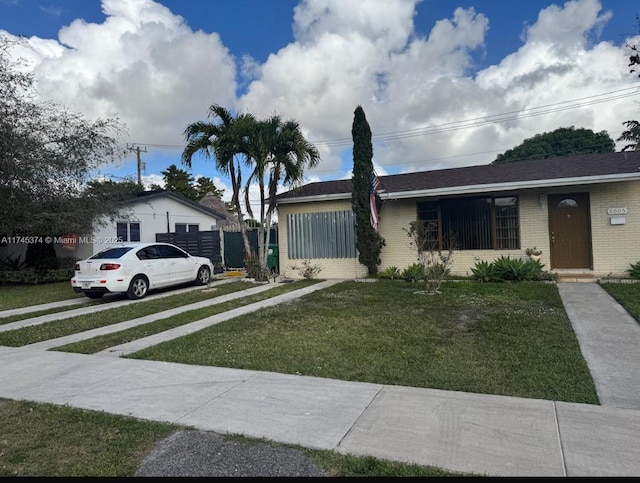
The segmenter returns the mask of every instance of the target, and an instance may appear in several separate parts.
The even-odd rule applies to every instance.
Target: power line
[[[423,127],[377,134],[372,136],[372,141],[383,142],[454,131],[479,127],[489,124],[501,123],[518,119],[522,119],[574,109],[631,97],[640,94],[639,88],[635,86],[585,97],[568,100],[540,106],[463,120],[455,121]],[[352,138],[345,137],[326,140],[309,141],[313,144],[328,147],[335,147],[352,144]],[[182,145],[138,143],[145,146],[163,149],[184,149]]]
[[[590,96],[563,101],[530,108],[473,118],[465,120],[455,121],[424,127],[388,132],[372,136],[372,142],[388,142],[429,135],[480,127],[486,125],[506,122],[518,119],[524,119],[593,105],[622,99],[638,95],[640,91],[635,86],[627,88],[615,90]],[[442,160],[500,152],[511,148],[505,148],[491,151],[469,153],[452,156],[388,165],[387,167],[426,163]],[[328,147],[335,147],[351,145],[353,141],[352,138],[338,138],[321,141],[312,142],[312,144]],[[182,145],[142,143],[135,144],[160,149],[184,149]],[[341,170],[316,170],[315,173],[321,173],[337,172]],[[138,152],[138,167],[140,168],[140,161]],[[140,181],[140,174],[137,175]]]
[[[499,149],[484,151],[479,151],[448,156],[443,156],[435,158],[431,158],[401,163],[388,164],[384,165],[385,168],[402,167],[402,166],[427,163],[432,163],[437,161],[441,161],[459,158],[482,155],[484,154],[501,153],[513,148],[513,146],[509,147],[506,147]],[[336,169],[314,169],[312,173],[339,173],[343,171],[340,167]],[[619,134],[624,131],[618,131],[610,134]],[[171,150],[179,147],[177,146],[171,146]]]
[[[630,87],[591,96],[515,111],[491,115],[460,121],[453,121],[436,125],[373,135],[371,140],[380,142],[454,131],[482,126],[484,125],[498,123],[548,114],[626,98],[640,94],[638,87]],[[339,139],[315,142],[315,144],[331,147],[352,144],[352,138],[339,138]]]

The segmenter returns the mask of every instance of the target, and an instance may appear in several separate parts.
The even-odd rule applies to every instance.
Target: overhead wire
[[[640,94],[640,89],[636,86],[585,97],[539,106],[490,115],[464,120],[453,121],[429,126],[372,135],[372,141],[387,141],[460,130],[478,127],[484,125],[498,123],[527,118],[589,106],[635,96]],[[329,147],[352,144],[352,138],[345,137],[325,140],[310,141],[312,144]],[[162,149],[184,149],[183,145],[145,143],[132,143],[136,145],[152,147]]]
[[[486,125],[502,123],[520,119],[524,119],[614,101],[640,95],[640,89],[636,86],[635,86],[554,103],[468,119],[449,122],[427,126],[372,135],[372,143],[386,143],[411,138],[481,127]],[[502,152],[509,148],[495,150],[470,153],[390,165],[384,167],[391,167],[431,162],[463,157]],[[347,137],[324,140],[310,141],[314,146],[329,147],[336,147],[352,145],[353,139]],[[147,143],[132,143],[136,145],[145,146],[160,149],[184,149],[182,145]],[[338,170],[324,170],[314,169],[314,173],[320,173],[337,172]]]
[[[485,116],[459,121],[455,121],[419,128],[372,135],[372,141],[386,141],[453,131],[486,125],[533,117],[612,101],[634,96],[640,94],[640,90],[635,86],[590,96],[529,108]],[[351,144],[352,138],[341,138],[332,140],[314,142],[314,144],[330,147]]]

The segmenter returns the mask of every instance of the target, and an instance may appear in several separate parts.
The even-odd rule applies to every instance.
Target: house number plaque
[[[610,215],[616,215],[627,214],[628,210],[628,208],[626,207],[622,207],[618,208],[608,208],[607,210],[607,214]]]

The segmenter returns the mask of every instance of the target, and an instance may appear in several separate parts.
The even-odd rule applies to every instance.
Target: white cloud
[[[35,63],[34,69],[41,98],[50,99],[74,111],[84,113],[89,119],[117,117],[127,126],[132,141],[138,143],[183,144],[182,133],[189,123],[206,118],[206,110],[210,104],[233,105],[235,98],[235,66],[233,58],[216,33],[193,32],[180,17],[173,14],[165,7],[150,0],[103,0],[102,5],[106,20],[99,24],[91,24],[79,19],[59,31],[59,40],[47,40],[33,37],[28,40],[32,50],[30,57]]]
[[[322,161],[305,179],[340,179],[350,169],[351,131],[355,107],[362,105],[374,136],[374,160],[379,174],[486,163],[535,134],[573,125],[598,131],[607,130],[614,140],[623,129],[622,122],[637,117],[637,104],[630,98],[593,103],[594,96],[634,86],[637,81],[627,70],[628,49],[623,45],[597,41],[602,28],[611,17],[598,0],[577,0],[546,8],[523,33],[521,46],[496,64],[474,73],[474,58],[484,53],[491,20],[482,12],[482,2],[474,9],[453,8],[449,17],[437,21],[430,32],[415,32],[413,20],[419,0],[304,0],[295,8],[293,23],[295,41],[272,53],[262,65],[248,56],[236,61],[215,33],[193,32],[183,19],[151,0],[103,0],[104,23],[90,24],[79,19],[62,29],[57,40],[30,38],[29,43],[40,94],[92,118],[118,116],[129,128],[130,142],[181,145],[183,129],[194,120],[205,119],[208,106],[215,103],[264,118],[275,113],[298,121],[305,136],[319,148]],[[580,109],[560,110],[532,117],[530,110],[584,97]],[[508,121],[490,124],[488,116],[513,112]],[[230,199],[229,182],[215,180]],[[246,93],[236,100],[236,85],[247,86]],[[462,120],[477,127],[462,129]]]
[[[297,41],[303,45],[315,45],[323,36],[332,35],[347,39],[354,30],[373,42],[376,48],[383,52],[404,49],[406,40],[412,32],[413,23],[412,19],[415,14],[415,0],[360,0],[356,2],[346,2],[342,0],[304,0],[294,10],[294,33]]]
[[[388,133],[385,141],[374,144],[374,157],[380,169],[409,171],[488,163],[500,153],[539,133],[571,125],[599,131],[607,130],[614,139],[620,134],[622,121],[634,118],[637,110],[630,100],[602,103],[581,102],[582,108],[561,111],[543,116],[530,117],[526,110],[630,87],[635,81],[625,69],[625,46],[595,41],[602,27],[611,17],[611,12],[603,12],[598,0],[577,0],[544,9],[536,22],[527,29],[524,44],[500,63],[474,74],[472,53],[482,51],[491,20],[482,13],[482,3],[475,9],[455,9],[451,18],[439,20],[427,36],[416,35],[413,30],[414,2],[405,1],[373,3],[367,8],[336,0],[308,0],[296,8],[294,28],[297,40],[270,57],[239,103],[247,109],[262,116],[275,111],[297,119],[311,140],[347,140],[327,144],[320,165],[312,173],[325,178],[339,178],[348,166],[340,168],[340,158],[350,147],[349,140],[354,108],[359,104],[363,106],[374,136]],[[510,112],[522,114],[499,124],[486,124],[487,116]],[[477,119],[479,126],[472,129],[461,129],[460,121]]]
[[[164,177],[158,174],[152,174],[148,175],[142,175],[141,178],[142,184],[145,189],[150,189],[152,185],[156,185],[164,188],[165,184]]]
[[[565,3],[562,8],[554,4],[540,11],[536,24],[526,30],[525,42],[552,44],[561,51],[567,48],[570,52],[576,47],[580,48],[586,46],[588,34],[593,33],[597,37],[602,27],[613,16],[610,11],[601,12],[600,0],[573,0]]]

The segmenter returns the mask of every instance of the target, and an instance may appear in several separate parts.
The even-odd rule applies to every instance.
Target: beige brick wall
[[[541,262],[546,270],[551,270],[548,228],[548,214],[547,193],[571,193],[590,192],[593,263],[593,271],[597,276],[616,275],[625,275],[630,264],[640,261],[640,182],[622,182],[618,183],[524,191],[519,194],[520,214],[520,230],[521,250],[470,250],[453,252],[452,275],[470,276],[472,267],[480,260],[492,261],[501,256],[524,257],[526,247],[535,247],[542,251]],[[417,261],[417,254],[410,246],[410,239],[405,231],[411,221],[417,219],[416,204],[414,200],[385,201],[380,212],[379,232],[386,242],[381,254],[380,272],[389,266],[395,266],[402,270]],[[287,259],[286,214],[346,210],[352,209],[350,200],[317,203],[303,203],[295,205],[280,205],[279,212],[280,268],[288,276],[299,278],[290,267],[301,261]],[[358,278],[366,276],[367,270],[355,259],[318,259],[311,261],[323,267],[320,278]],[[606,209],[627,207],[624,225],[611,225]]]
[[[279,205],[278,210],[278,220],[279,258],[280,274],[293,279],[303,278],[293,267],[301,265],[302,260],[298,259],[293,260],[288,258],[288,244],[287,215],[293,213],[308,213],[352,210],[351,200],[319,202]],[[316,278],[327,279],[350,279],[367,277],[367,268],[358,262],[357,258],[323,258],[321,259],[310,259],[310,264],[322,268]]]
[[[624,275],[629,268],[630,264],[640,261],[640,182],[625,182],[612,185],[597,185],[592,187],[590,196],[591,212],[592,247],[594,264],[593,269],[594,273],[604,276],[609,275]],[[628,208],[628,213],[622,216],[626,222],[622,225],[611,225],[610,221],[611,215],[606,214],[608,208]]]
[[[517,256],[525,256],[525,249],[535,247],[542,252],[540,261],[544,266],[545,271],[550,269],[550,251],[548,231],[548,207],[546,195],[542,191],[535,190],[519,193],[520,215],[519,219],[520,225],[520,234],[521,250],[515,252]]]
[[[468,276],[472,274],[470,269],[475,266],[476,262],[483,260],[492,261],[504,255],[514,258],[525,256],[524,248],[534,246],[543,251],[541,262],[548,267],[549,250],[546,232],[548,221],[546,197],[540,203],[539,193],[520,194],[519,200],[521,217],[520,222],[521,250],[475,250],[455,251],[453,255],[453,263],[451,271],[452,275]],[[385,203],[380,213],[380,234],[387,240],[382,252],[380,271],[391,265],[403,269],[417,261],[417,252],[409,247],[410,239],[405,230],[409,228],[409,223],[417,218],[416,203],[412,200],[399,200]],[[544,230],[540,229],[543,223]]]

